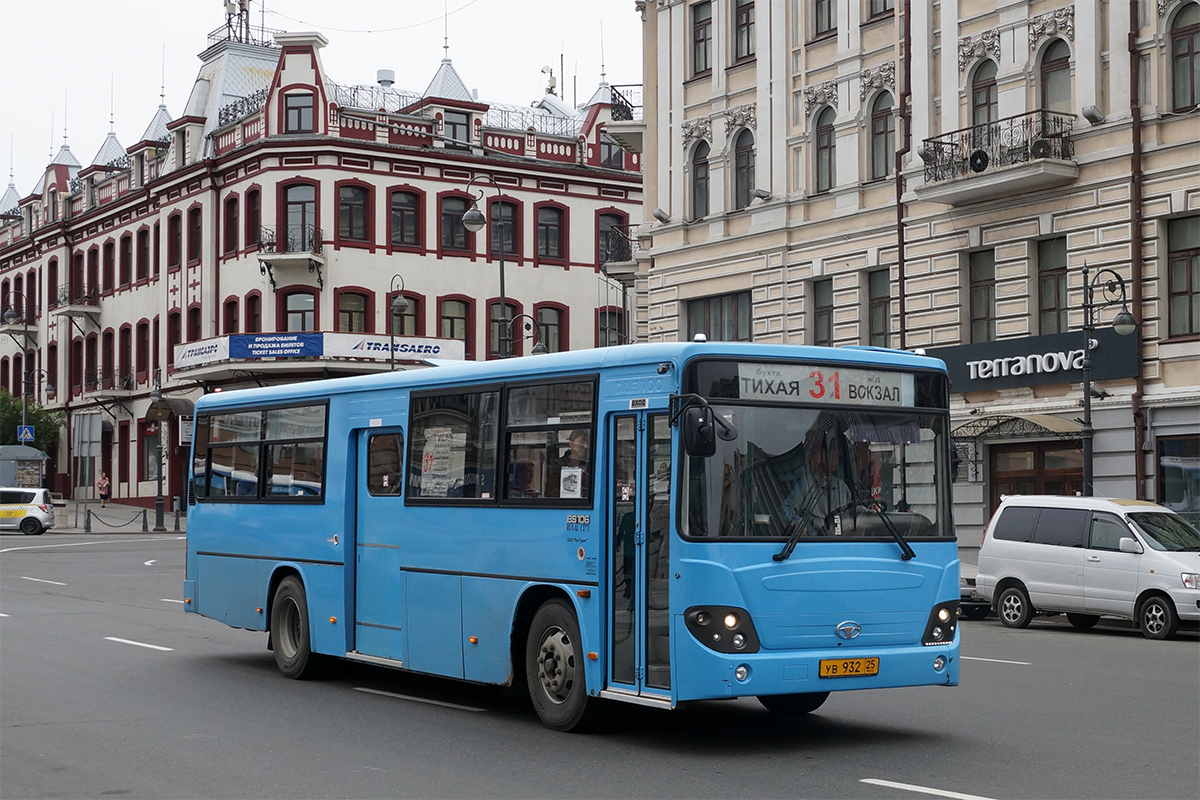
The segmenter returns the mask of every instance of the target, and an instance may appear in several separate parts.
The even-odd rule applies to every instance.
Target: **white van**
[[[1066,613],[1068,621],[1078,629],[1090,629],[1104,616],[1134,620],[1148,639],[1166,639],[1174,635],[1181,621],[1200,622],[1200,532],[1176,513],[1151,502],[1119,499],[1049,496],[1012,496],[1005,498],[989,524],[979,552],[976,591],[993,606],[1005,627],[1024,628],[1036,613]]]

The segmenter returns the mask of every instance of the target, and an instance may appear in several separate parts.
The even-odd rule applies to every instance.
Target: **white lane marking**
[[[114,637],[105,637],[105,640],[156,650],[161,651],[172,651],[172,648],[145,643]]]
[[[21,576],[22,579],[30,581],[43,583],[62,586],[68,585],[65,583],[49,580],[34,578],[25,576]]]
[[[860,779],[860,782],[880,786],[887,788],[951,798],[958,800],[991,800],[982,796],[956,792],[928,787],[877,779]]]
[[[183,604],[184,600],[164,598],[160,600],[163,602],[176,603]]]
[[[1032,665],[1031,662],[1016,661],[995,659],[983,658],[964,656],[960,656],[961,659],[966,660],[970,660],[997,663],[1016,665]]]
[[[450,708],[474,712],[484,712],[486,709],[457,704],[395,693],[363,687],[355,687],[356,691],[400,699],[413,701]]]
[[[9,617],[9,615],[2,613],[0,613],[0,617],[5,617],[5,618]]]
[[[37,549],[43,549],[84,546],[90,545],[101,544],[130,543],[134,542],[157,541],[159,542],[173,540],[167,537],[150,537],[136,540],[109,540],[86,542],[34,545],[15,547],[0,549],[0,553]]]
[[[145,562],[144,563],[145,566],[149,566],[153,565],[156,561],[157,560],[149,560]]]

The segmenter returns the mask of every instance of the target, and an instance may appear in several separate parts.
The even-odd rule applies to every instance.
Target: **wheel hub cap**
[[[556,627],[546,633],[540,645],[538,659],[538,675],[548,698],[555,703],[565,702],[573,686],[575,671],[575,654],[573,644],[565,631]]]

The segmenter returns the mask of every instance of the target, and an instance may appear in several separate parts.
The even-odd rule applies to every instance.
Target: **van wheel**
[[[1067,613],[1066,616],[1069,623],[1075,628],[1079,630],[1088,630],[1094,627],[1100,620],[1100,615],[1095,615],[1071,613]]]
[[[572,609],[561,599],[551,599],[544,603],[536,613],[530,627],[526,647],[526,678],[531,702],[544,725],[553,730],[567,732],[580,729],[589,706],[584,669],[584,655],[578,624]]]
[[[1138,612],[1138,621],[1142,632],[1148,639],[1162,640],[1172,638],[1176,632],[1179,620],[1172,601],[1162,595],[1154,595],[1143,601]]]
[[[32,517],[27,517],[20,523],[20,529],[23,534],[28,535],[41,535],[45,530],[38,520]]]
[[[1021,587],[1013,586],[1004,590],[997,601],[996,608],[1001,621],[1004,626],[1012,628],[1024,628],[1028,626],[1033,616],[1033,611],[1027,594]]]
[[[272,606],[270,642],[273,646],[275,658],[278,668],[286,677],[294,679],[306,679],[316,676],[319,658],[312,653],[306,594],[302,582],[293,574],[282,580],[276,592]]]
[[[785,695],[772,695],[758,696],[759,702],[769,711],[776,714],[795,716],[811,713],[819,708],[829,696],[830,692],[814,692]]]

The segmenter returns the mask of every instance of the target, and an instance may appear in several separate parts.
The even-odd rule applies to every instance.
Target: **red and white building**
[[[621,288],[602,273],[601,264],[612,260],[609,231],[641,218],[640,157],[623,151],[604,131],[622,97],[605,84],[577,111],[551,93],[529,107],[485,102],[471,94],[447,57],[421,94],[393,90],[390,71],[380,71],[380,85],[343,87],[326,76],[320,55],[328,40],[318,33],[277,33],[266,44],[224,28],[212,36],[183,113],[173,118],[161,105],[137,143],[124,148],[111,132],[91,163],[84,167],[65,144],[31,193],[21,197],[11,185],[0,204],[0,312],[13,309],[0,337],[0,388],[66,413],[66,428],[52,457],[53,489],[86,498],[101,469],[112,479],[114,498],[149,505],[156,496],[159,425],[146,414],[156,385],[173,414],[162,430],[167,498],[183,494],[189,407],[207,391],[419,366],[428,357],[480,359],[527,355],[538,341],[551,352],[627,342],[628,314]],[[462,226],[462,215],[476,203],[490,223],[476,235]],[[501,325],[501,273],[510,326]],[[399,293],[407,308],[392,311]]]

